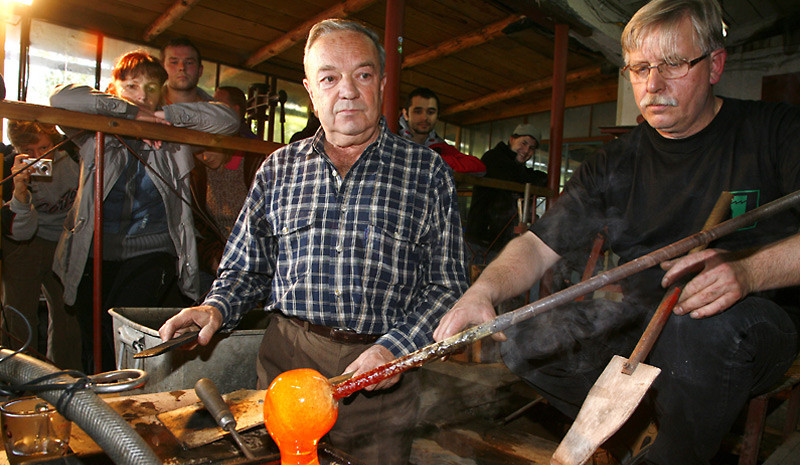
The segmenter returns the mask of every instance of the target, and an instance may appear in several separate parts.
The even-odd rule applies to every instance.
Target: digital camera
[[[46,177],[52,177],[52,159],[48,159],[44,158],[37,161],[35,158],[26,158],[22,161],[30,165],[30,170],[31,176]]]

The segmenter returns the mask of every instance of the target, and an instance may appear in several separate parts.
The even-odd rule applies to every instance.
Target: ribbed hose
[[[162,463],[149,446],[123,418],[111,408],[92,391],[88,389],[83,389],[76,392],[68,404],[60,412],[63,416],[77,425],[91,437],[117,465],[154,465]],[[60,371],[56,367],[29,356],[18,354],[0,363],[0,380],[15,384],[26,383],[37,378]],[[55,406],[63,390],[40,391],[37,395]],[[63,375],[51,380],[55,382],[75,382],[75,378],[68,375]],[[13,352],[0,348],[0,358],[7,358]]]

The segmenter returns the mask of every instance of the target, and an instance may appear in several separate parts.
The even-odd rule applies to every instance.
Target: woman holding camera
[[[39,325],[38,312],[40,295],[44,293],[48,309],[47,334],[46,354],[48,358],[61,368],[81,369],[79,330],[76,316],[68,313],[64,306],[62,286],[52,270],[53,257],[68,212],[72,206],[77,193],[79,166],[65,151],[57,150],[47,153],[63,138],[53,126],[28,121],[8,121],[8,136],[17,154],[9,156],[6,161],[8,166],[13,159],[13,193],[4,186],[2,283],[4,288],[2,305],[15,307],[31,324],[31,349],[39,351]],[[4,346],[15,349],[23,344],[28,334],[26,326],[19,315],[6,308],[3,314]],[[43,159],[34,163],[43,154]]]

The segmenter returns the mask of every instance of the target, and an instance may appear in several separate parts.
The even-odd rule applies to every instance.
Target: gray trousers
[[[47,341],[46,356],[62,369],[81,369],[81,333],[77,316],[64,307],[63,288],[52,270],[53,259],[57,243],[35,237],[29,241],[18,242],[3,238],[3,261],[2,266],[3,302],[4,306],[12,306],[21,312],[31,325],[32,335],[30,347],[37,351],[39,346],[38,329],[41,324],[47,327]],[[13,341],[10,337],[4,337],[3,344],[10,349],[18,349],[27,337],[27,329],[21,317],[11,310],[6,309],[3,321],[3,328],[22,342]],[[38,316],[39,298],[42,291],[46,298],[48,310],[48,320],[40,322]]]

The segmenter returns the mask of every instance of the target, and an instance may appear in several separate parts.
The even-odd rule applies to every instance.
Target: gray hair
[[[382,77],[384,73],[385,63],[385,51],[381,43],[379,36],[374,31],[364,24],[357,21],[333,18],[322,21],[314,25],[310,30],[304,51],[304,58],[303,63],[305,68],[309,51],[313,44],[322,36],[330,33],[344,31],[351,31],[363,34],[372,41],[378,53],[380,69],[380,76]]]
[[[724,26],[721,8],[716,0],[653,0],[638,10],[628,23],[622,33],[621,42],[625,63],[629,65],[628,59],[631,52],[641,49],[645,41],[654,31],[659,31],[660,35],[656,37],[654,43],[658,46],[664,59],[670,62],[693,57],[684,57],[678,56],[677,50],[678,26],[684,18],[688,18],[691,22],[693,29],[693,41],[701,50],[705,54],[724,47]]]

